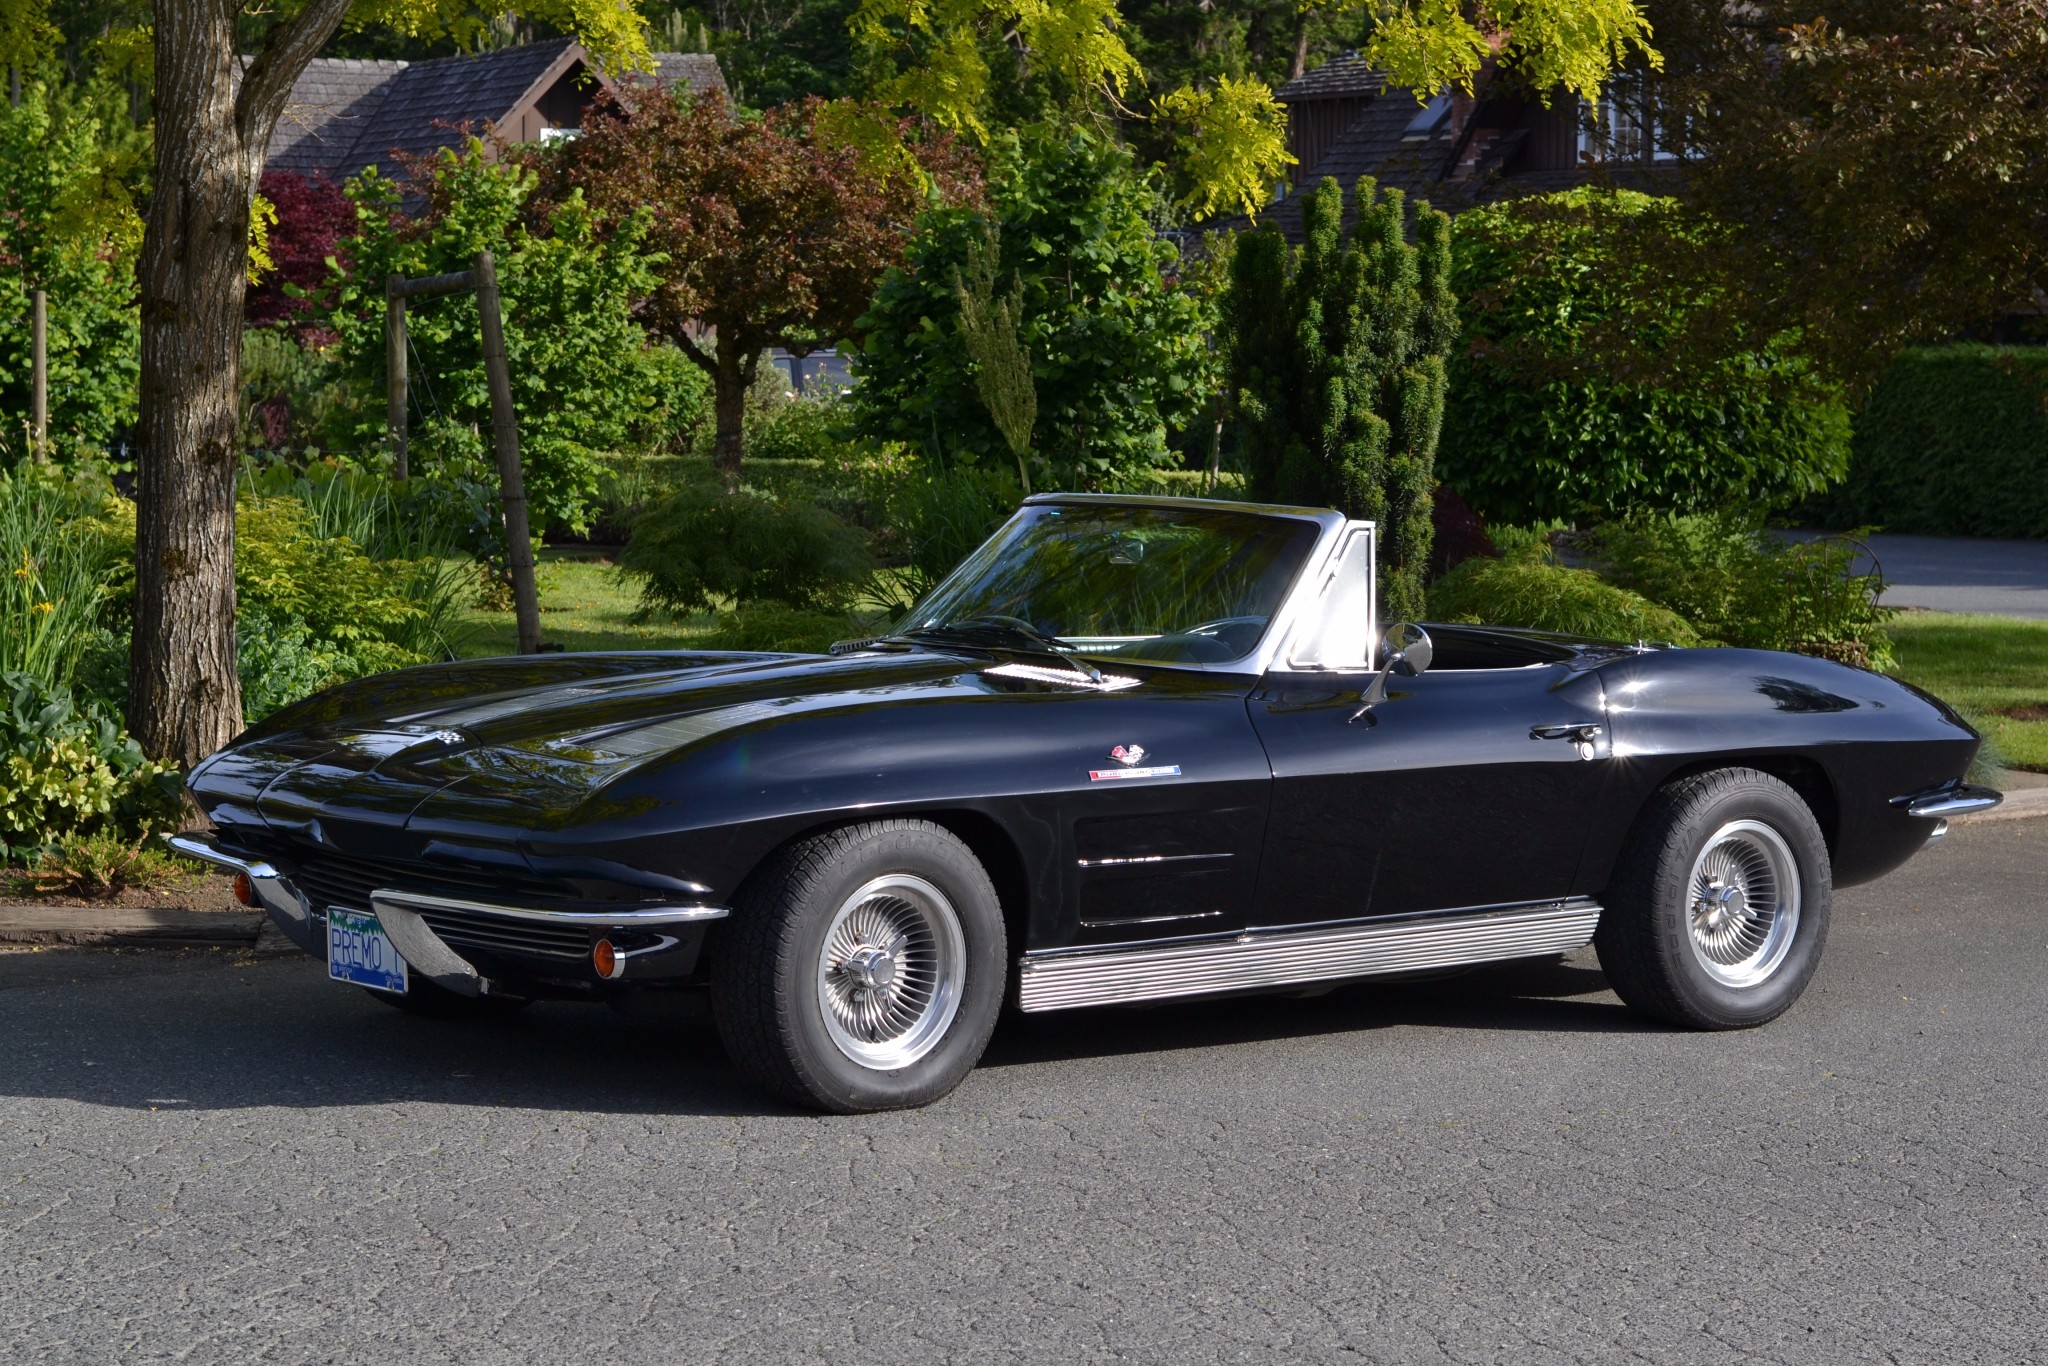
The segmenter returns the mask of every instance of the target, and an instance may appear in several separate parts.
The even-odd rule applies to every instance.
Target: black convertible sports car
[[[614,1001],[633,992],[704,992],[734,1063],[780,1096],[842,1112],[922,1104],[947,1093],[973,1067],[1006,1000],[1026,1012],[1263,991],[1597,947],[1613,987],[1639,1012],[1693,1028],[1751,1027],[1788,1009],[1817,970],[1834,887],[1879,877],[1998,793],[1962,782],[1980,738],[1942,702],[1884,676],[1797,654],[1619,644],[1465,626],[1375,628],[1374,529],[1333,512],[1195,500],[1062,495],[1035,497],[888,634],[829,655],[641,653],[505,658],[417,668],[341,686],[274,715],[193,771],[189,785],[215,825],[177,847],[243,874],[242,891],[342,981],[418,1014],[494,1013],[543,997]]]

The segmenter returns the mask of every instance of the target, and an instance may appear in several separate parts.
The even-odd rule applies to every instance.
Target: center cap
[[[864,947],[849,955],[845,967],[859,986],[871,991],[883,990],[891,985],[896,974],[896,964],[892,954],[886,948]]]

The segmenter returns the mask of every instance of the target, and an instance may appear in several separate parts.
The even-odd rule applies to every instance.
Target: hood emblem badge
[[[1182,776],[1179,765],[1154,766],[1139,766],[1149,753],[1144,747],[1134,744],[1117,744],[1107,756],[1121,766],[1115,768],[1089,770],[1090,782],[1112,781]]]

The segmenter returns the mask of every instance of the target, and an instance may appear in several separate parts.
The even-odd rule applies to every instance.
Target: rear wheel
[[[1798,999],[1820,963],[1831,906],[1831,870],[1825,841],[1809,807],[1787,784],[1758,771],[1731,767],[1683,779],[1654,794],[1620,857],[1595,942],[1608,980],[1632,1009],[1654,1018],[1701,1029],[1754,1027],[1780,1015]]]
[[[980,1058],[1001,1006],[1006,974],[1005,931],[998,899],[981,865],[955,836],[928,821],[889,820],[843,829],[798,842],[749,882],[712,951],[712,1012],[733,1063],[764,1088],[792,1102],[847,1113],[929,1104],[954,1089]]]

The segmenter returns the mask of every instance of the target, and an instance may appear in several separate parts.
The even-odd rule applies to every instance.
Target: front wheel
[[[1001,1007],[1006,973],[1006,938],[999,900],[985,872],[969,849],[944,828],[923,821],[887,820],[833,831],[792,845],[749,881],[712,951],[712,1013],[733,1063],[765,1089],[795,1103],[846,1113],[920,1106],[951,1092],[979,1060]]]
[[[1653,795],[1620,858],[1595,941],[1604,971],[1620,997],[1639,1014],[1703,1030],[1753,1027],[1775,1018],[1796,1002],[1817,968],[1826,936],[1831,900],[1831,867],[1824,838],[1810,809],[1795,791],[1775,777],[1733,767],[1684,778]]]

